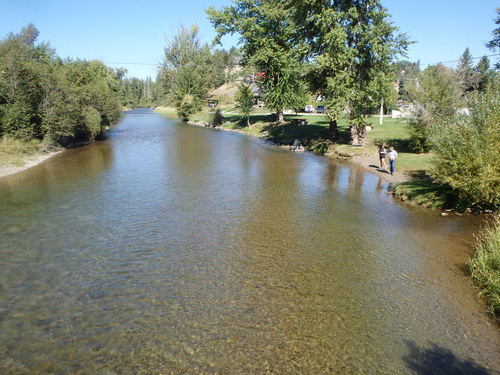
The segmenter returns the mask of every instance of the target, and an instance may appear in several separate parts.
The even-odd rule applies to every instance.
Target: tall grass
[[[44,146],[40,140],[34,140],[26,141],[10,137],[4,136],[0,138],[0,165],[8,166],[10,165],[17,166],[21,166],[25,164],[25,157],[33,155],[40,152],[44,151]]]
[[[469,261],[469,265],[472,277],[481,289],[480,293],[486,300],[494,314],[500,315],[500,214],[496,214],[491,222],[481,233],[475,248],[475,253]]]

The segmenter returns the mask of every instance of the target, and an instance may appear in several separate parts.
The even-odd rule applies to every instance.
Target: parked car
[[[314,106],[312,105],[307,105],[306,104],[305,109],[304,111],[308,113],[314,113],[315,111]]]
[[[324,106],[320,105],[322,106],[317,106],[316,111],[318,113],[327,113],[327,109],[326,106]]]

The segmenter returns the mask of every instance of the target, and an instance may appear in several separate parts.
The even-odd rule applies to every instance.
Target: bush
[[[220,109],[217,109],[210,117],[210,124],[214,125],[215,126],[221,126],[224,119],[224,118]]]
[[[458,114],[452,119],[432,126],[430,130],[430,139],[433,150],[436,155],[431,172],[432,176],[441,183],[448,184],[457,191],[460,197],[470,204],[480,208],[490,208],[495,209],[500,207],[500,85],[498,80],[483,94],[477,95],[469,107],[470,115]]]
[[[481,295],[485,297],[491,308],[493,314],[500,314],[500,216],[496,214],[490,226],[483,230],[476,246],[476,250],[474,256],[468,261],[472,276],[481,289]]]

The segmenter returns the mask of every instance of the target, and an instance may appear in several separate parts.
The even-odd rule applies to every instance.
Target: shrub
[[[493,313],[500,314],[500,216],[496,215],[490,225],[482,231],[481,236],[478,240],[476,247],[474,256],[468,261],[472,276],[481,289],[481,295],[485,297],[490,306]]]
[[[441,183],[448,184],[457,191],[460,197],[475,207],[496,209],[500,207],[500,85],[498,80],[483,94],[477,95],[469,107],[470,115],[462,114],[455,115],[452,120],[448,120],[433,125],[430,130],[430,140],[436,156],[431,171],[432,176]]]
[[[216,109],[216,110],[210,117],[210,123],[215,126],[221,126],[224,119],[224,118],[220,109]]]

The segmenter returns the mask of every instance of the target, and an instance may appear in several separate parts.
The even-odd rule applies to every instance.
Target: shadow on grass
[[[278,125],[274,124],[270,124],[266,129],[269,133],[270,138],[277,143],[282,144],[290,144],[296,139],[306,142],[311,139],[324,139],[329,137],[328,129],[323,126],[319,125],[306,125],[302,126],[287,124]]]
[[[424,207],[435,209],[450,209],[452,208],[461,211],[467,207],[461,201],[455,192],[451,187],[434,182],[434,180],[423,171],[416,171],[411,174],[412,180],[397,184],[394,188],[394,194],[406,200],[410,200]]]
[[[373,143],[377,145],[381,145],[382,144],[386,146],[387,148],[393,146],[396,151],[400,152],[413,153],[413,150],[411,150],[410,145],[410,140],[408,139],[375,139],[374,138]]]
[[[420,347],[413,341],[407,341],[406,343],[409,349],[409,354],[403,357],[409,368],[413,370],[415,374],[424,375],[452,374],[457,375],[488,375],[489,371],[485,368],[476,364],[471,360],[458,358],[451,350],[432,344],[428,347],[424,348]]]

